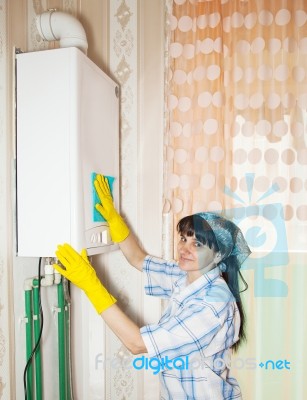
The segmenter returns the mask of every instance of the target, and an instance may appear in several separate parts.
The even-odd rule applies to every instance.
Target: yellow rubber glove
[[[129,229],[120,215],[119,215],[114,206],[112,197],[108,181],[104,176],[98,174],[94,182],[95,189],[102,204],[96,204],[96,208],[109,224],[110,232],[111,237],[113,242],[120,242],[127,238],[130,232]]]
[[[85,249],[82,250],[81,255],[68,244],[59,245],[56,254],[57,258],[66,269],[57,264],[52,266],[62,275],[85,292],[87,296],[92,303],[98,313],[100,314],[116,302],[116,299],[107,291],[98,278],[94,269],[87,258],[87,254]]]

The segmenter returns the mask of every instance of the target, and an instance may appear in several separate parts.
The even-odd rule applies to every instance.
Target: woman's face
[[[220,254],[211,249],[207,246],[198,241],[195,236],[187,236],[181,233],[177,248],[179,260],[179,266],[183,271],[190,272],[199,272],[199,276],[204,273],[215,267],[220,260]]]

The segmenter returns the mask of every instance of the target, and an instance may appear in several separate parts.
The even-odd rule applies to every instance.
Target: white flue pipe
[[[52,10],[50,10],[41,14],[36,17],[36,25],[40,35],[44,40],[49,41],[60,40],[60,47],[76,47],[83,51],[86,55],[88,44],[85,31],[81,23],[76,18],[69,14],[63,12]]]

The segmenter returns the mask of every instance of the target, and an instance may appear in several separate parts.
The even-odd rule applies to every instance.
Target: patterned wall
[[[0,400],[23,398],[22,374],[24,362],[23,305],[19,298],[24,278],[36,274],[37,259],[14,259],[14,253],[13,218],[14,176],[12,143],[11,108],[6,106],[11,104],[11,75],[12,43],[15,30],[21,29],[22,44],[16,45],[24,51],[36,51],[57,47],[56,43],[44,43],[39,36],[35,24],[35,15],[49,8],[57,8],[71,13],[88,24],[90,36],[100,40],[89,44],[93,59],[101,60],[100,66],[105,65],[108,72],[121,85],[121,166],[122,212],[136,234],[145,230],[146,224],[151,224],[151,231],[146,231],[148,247],[159,256],[161,245],[161,229],[158,214],[161,210],[162,173],[157,178],[156,173],[162,170],[162,162],[153,171],[150,167],[161,155],[163,135],[152,137],[149,132],[152,128],[158,130],[163,124],[163,107],[161,94],[163,90],[163,65],[154,65],[156,76],[160,80],[161,88],[155,83],[147,100],[142,92],[144,83],[151,81],[151,76],[145,76],[145,63],[155,64],[155,59],[148,53],[143,55],[154,38],[153,47],[160,51],[163,60],[163,31],[159,38],[150,35],[148,44],[142,35],[151,26],[156,29],[157,24],[146,22],[139,16],[146,15],[162,24],[163,1],[158,1],[153,5],[135,0],[109,0],[93,5],[92,0],[21,0],[19,9],[7,0],[0,0],[0,164],[0,323]],[[122,364],[132,357],[108,328],[105,333],[101,320],[88,307],[85,299],[81,306],[87,315],[82,322],[82,334],[86,335],[88,343],[85,342],[82,367],[83,385],[82,389],[88,399],[157,399],[159,390],[157,378],[134,370]],[[119,251],[111,254],[97,257],[94,261],[104,276],[125,312],[141,324],[159,317],[160,304],[143,299],[142,276],[129,267]],[[139,111],[150,110],[156,103],[158,112],[152,111],[157,117],[149,130],[146,126],[146,116]],[[112,365],[104,364],[100,369],[95,362],[102,353],[104,360],[113,360]],[[107,38],[97,38],[97,32],[103,31],[97,21],[104,26],[108,26]],[[146,205],[152,203],[149,219],[144,218]],[[148,182],[155,194],[146,199],[149,193]],[[12,349],[14,345],[14,336],[16,344],[16,361]],[[12,314],[14,300],[15,334]],[[151,143],[150,149],[146,149],[146,140]],[[46,400],[52,395],[46,392]],[[91,16],[96,23],[91,24]],[[140,157],[142,147],[144,156]]]
[[[140,198],[142,174],[139,155],[141,143],[141,135],[147,133],[139,131],[144,115],[140,115],[141,91],[140,83],[147,79],[142,74],[140,66],[140,55],[144,50],[140,46],[141,17],[142,10],[138,1],[132,0],[119,0],[110,2],[109,16],[110,26],[110,39],[109,62],[111,75],[120,83],[121,91],[121,167],[122,213],[126,218],[133,230],[138,234],[141,229],[140,211],[136,205],[136,199]],[[107,331],[106,341],[107,345],[106,357],[115,361],[116,366],[106,370],[106,397],[115,400],[143,398],[150,399],[158,399],[158,387],[157,380],[150,376],[143,377],[142,373],[126,367],[131,356],[121,343],[115,339],[113,334]],[[142,290],[142,277],[122,260],[120,254],[111,254],[107,263],[118,265],[117,269],[112,271],[112,276],[111,280],[114,285],[114,292],[125,312],[141,323],[145,320],[144,313],[148,312]],[[159,307],[156,303],[150,310],[154,314]],[[150,391],[144,389],[150,387]]]
[[[129,220],[134,229],[137,229],[137,210],[134,205],[137,194],[137,166],[135,162],[137,158],[137,138],[135,134],[137,130],[137,75],[138,71],[137,58],[137,19],[138,15],[137,2],[133,1],[118,0],[110,3],[110,19],[112,23],[110,27],[110,69],[121,86],[121,150],[122,194],[122,209]],[[110,346],[110,358],[114,357],[120,361],[117,368],[110,368],[107,372],[108,393],[112,399],[120,399],[125,398],[132,399],[137,397],[137,380],[136,371],[126,367],[122,362],[130,355],[119,341],[115,342],[110,334],[107,339]],[[132,275],[129,266],[123,265],[112,276],[116,286],[119,290],[118,294],[125,312],[138,308],[134,302],[138,301],[137,297],[131,297],[131,290],[140,289],[139,275],[133,271]]]

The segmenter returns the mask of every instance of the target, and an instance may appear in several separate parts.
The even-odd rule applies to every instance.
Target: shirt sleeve
[[[143,270],[145,282],[145,292],[147,295],[158,296],[164,298],[169,298],[172,294],[174,282],[180,278],[184,273],[180,269],[178,265],[175,261],[166,261],[162,259],[156,257],[150,256],[146,256],[144,260],[143,266]]]
[[[234,329],[233,316],[231,310],[222,316],[218,316],[212,308],[212,305],[194,303],[184,308],[179,312],[165,321],[163,319],[157,324],[152,324],[142,327],[140,331],[150,357],[156,357],[161,358],[166,356],[170,359],[186,356],[196,352],[200,353],[202,356],[207,357],[222,350],[234,341]]]

